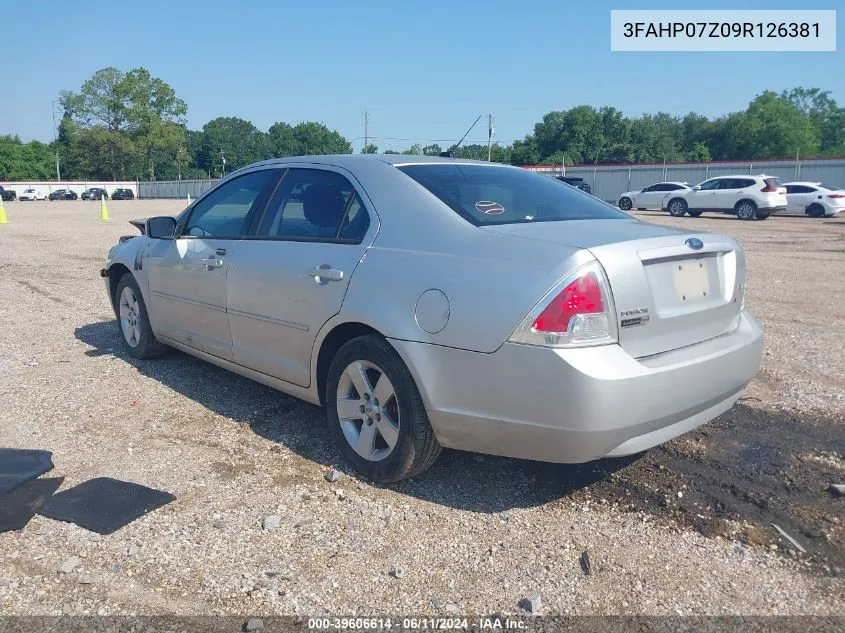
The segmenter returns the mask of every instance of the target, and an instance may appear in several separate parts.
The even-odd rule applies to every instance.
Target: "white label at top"
[[[611,10],[611,51],[836,51],[836,10]]]

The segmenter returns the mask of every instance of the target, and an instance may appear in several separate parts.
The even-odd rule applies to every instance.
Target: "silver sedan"
[[[229,175],[177,216],[133,221],[141,233],[112,247],[102,273],[129,353],[137,358],[154,357],[173,347],[327,409],[328,425],[348,461],[369,479],[388,482],[413,476],[432,466],[442,447],[554,462],[579,462],[640,452],[699,426],[731,408],[759,368],[763,331],[744,306],[745,261],[742,249],[731,237],[681,231],[642,222],[572,187],[524,169],[478,162],[408,156],[343,155],[287,158],[254,164]]]

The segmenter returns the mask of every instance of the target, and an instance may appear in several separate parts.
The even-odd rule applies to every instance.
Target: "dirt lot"
[[[126,355],[98,273],[107,250],[121,234],[135,233],[127,219],[180,210],[180,201],[109,202],[111,222],[99,222],[97,202],[6,203],[9,224],[0,226],[0,446],[50,449],[64,488],[96,476],[110,476],[161,488],[178,496],[175,502],[106,537],[38,516],[23,531],[0,534],[0,614],[190,614],[519,613],[518,600],[537,591],[545,614],[845,614],[845,500],[826,492],[827,484],[845,482],[845,301],[845,219],[772,218],[764,222],[741,222],[729,216],[679,220],[655,213],[639,213],[647,221],[732,234],[746,247],[749,263],[748,304],[767,330],[763,367],[741,403],[714,423],[637,458],[604,461],[578,467],[543,464],[446,451],[430,473],[397,486],[379,487],[349,475],[332,484],[323,477],[331,467],[346,468],[330,442],[321,410],[177,352],[159,361],[137,362]],[[807,548],[803,556],[771,524],[776,523]],[[282,517],[279,529],[263,530],[261,521],[270,514]],[[578,557],[589,550],[593,575],[584,575]],[[81,561],[69,574],[58,571],[74,555]]]

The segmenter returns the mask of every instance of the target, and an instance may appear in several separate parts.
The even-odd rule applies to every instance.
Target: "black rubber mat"
[[[23,529],[62,483],[64,477],[37,479],[28,481],[19,486],[13,491],[0,496],[0,533],[8,531]]]
[[[166,492],[150,488],[137,484],[109,478],[95,478],[54,495],[39,512],[42,516],[73,523],[92,531],[102,534],[110,534],[147,513],[173,501],[176,497]]]
[[[0,494],[8,493],[27,481],[37,477],[53,468],[52,453],[48,451],[4,448],[0,448]]]

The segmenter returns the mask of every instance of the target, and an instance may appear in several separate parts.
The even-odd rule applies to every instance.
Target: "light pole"
[[[225,177],[225,165],[226,163],[224,155],[222,149],[221,152],[222,168],[221,179]]]
[[[60,175],[59,154],[59,150],[57,142],[57,129],[55,119],[55,105],[60,102],[57,99],[52,102],[53,131],[54,133],[54,141],[56,153],[56,177],[57,181],[61,181]]]

